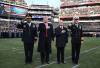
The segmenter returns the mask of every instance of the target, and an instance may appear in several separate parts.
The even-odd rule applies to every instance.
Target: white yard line
[[[21,50],[23,49],[16,48],[12,48],[10,49],[0,49],[0,51],[5,51],[10,50],[8,51],[14,50],[18,51],[16,50]]]
[[[86,50],[80,53],[81,55],[85,53],[87,53],[94,50],[98,48],[100,48],[100,46],[97,46],[97,47],[89,49],[90,50]],[[54,61],[48,64],[41,65],[34,68],[40,68],[51,65],[57,62]],[[69,56],[65,59],[70,59],[72,57],[70,56]],[[71,68],[76,68],[78,66],[74,66]]]
[[[78,68],[80,64],[78,64],[72,67],[73,68]]]

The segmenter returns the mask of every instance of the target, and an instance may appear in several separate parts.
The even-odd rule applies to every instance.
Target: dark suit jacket
[[[68,42],[68,31],[66,27],[65,26],[62,30],[59,25],[55,30],[56,43],[56,46],[59,47],[65,47],[67,42]],[[61,32],[64,31],[64,33]]]
[[[71,36],[72,40],[71,38],[72,43],[81,43],[81,37],[83,36],[82,27],[81,25],[78,25],[78,27],[74,24],[73,24],[70,26],[67,27],[71,30]]]
[[[36,36],[37,38],[37,28],[35,24],[31,23],[31,24],[30,28],[29,25],[26,23],[22,23],[22,21],[20,25],[19,23],[17,26],[17,28],[22,29],[23,29],[22,41],[26,43],[34,43],[35,39]]]
[[[39,34],[39,36],[38,49],[39,52],[44,52],[45,50],[45,44],[46,32],[46,28],[44,23],[40,23],[38,28]],[[48,26],[51,27],[47,30],[48,34],[48,41],[49,45],[47,45],[48,52],[50,53],[51,51],[51,41],[53,38],[54,37],[53,32],[53,28],[52,24],[48,23]]]

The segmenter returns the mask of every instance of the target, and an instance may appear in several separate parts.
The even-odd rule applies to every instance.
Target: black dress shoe
[[[77,62],[73,62],[73,65],[77,65],[78,63]]]
[[[26,62],[24,63],[26,64],[32,64],[32,61],[28,61]]]
[[[41,62],[41,64],[46,64],[43,62]]]
[[[25,64],[31,64],[29,62],[25,62]]]
[[[27,62],[30,64],[32,64],[32,62]]]
[[[66,64],[66,62],[61,62],[64,64]]]
[[[49,62],[45,62],[48,64],[49,64]]]
[[[57,62],[57,64],[60,64],[60,62]]]

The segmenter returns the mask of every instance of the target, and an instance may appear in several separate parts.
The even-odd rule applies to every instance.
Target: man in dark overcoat
[[[55,27],[55,33],[56,41],[57,55],[57,62],[58,64],[62,63],[66,63],[64,61],[64,52],[66,44],[68,41],[68,32],[67,27],[65,27],[62,20],[59,20],[59,25],[56,29]]]
[[[73,23],[72,24],[68,26],[71,31],[71,37],[72,51],[72,60],[73,64],[78,64],[79,57],[81,45],[82,38],[83,34],[82,27],[79,22],[79,18],[80,17],[76,16],[74,17],[73,18]]]
[[[41,63],[44,64],[45,63],[49,63],[49,56],[51,52],[51,41],[52,41],[54,36],[53,33],[53,27],[51,23],[48,23],[48,18],[46,15],[43,19],[44,23],[40,23],[38,29],[39,33],[39,37],[38,48],[38,52],[40,52],[41,59]]]

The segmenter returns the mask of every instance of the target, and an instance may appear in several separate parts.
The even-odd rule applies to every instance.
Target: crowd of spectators
[[[0,20],[0,38],[12,38],[21,37],[22,35],[22,30],[17,29],[16,26],[18,22],[19,24],[19,21],[15,20],[9,20],[9,21],[6,19],[2,20]]]

